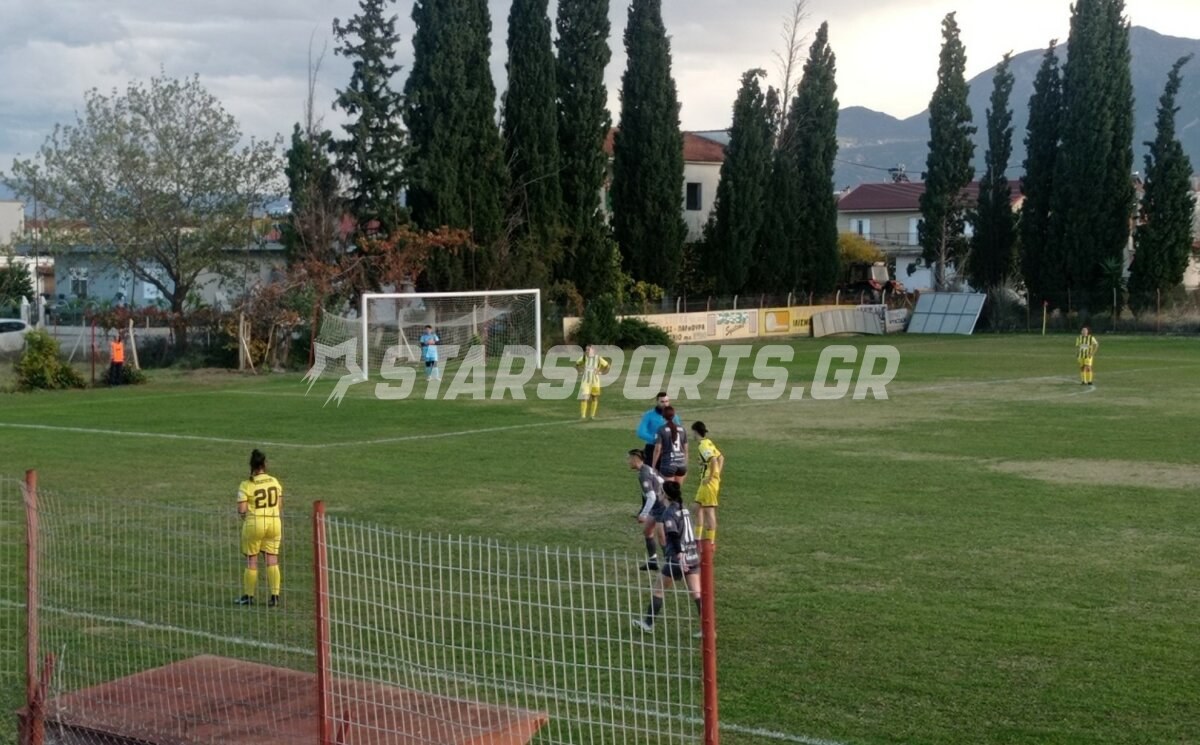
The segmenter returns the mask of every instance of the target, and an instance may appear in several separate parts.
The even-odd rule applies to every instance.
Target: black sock
[[[649,625],[653,625],[655,617],[662,611],[663,599],[653,595],[651,603],[648,609],[645,621]]]
[[[647,537],[644,539],[647,555],[651,561],[655,560],[657,555],[657,547],[653,537]]]

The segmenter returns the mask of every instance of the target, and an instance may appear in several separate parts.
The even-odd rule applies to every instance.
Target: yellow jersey
[[[238,503],[247,502],[247,515],[255,517],[279,517],[281,513],[281,506],[283,491],[281,484],[277,479],[267,474],[263,473],[254,476],[242,482],[239,488],[237,499]]]
[[[598,355],[586,356],[576,361],[576,366],[582,368],[583,373],[582,380],[582,385],[586,387],[600,387],[600,376],[609,369],[610,365],[608,360]]]
[[[710,463],[713,470],[711,474],[711,480],[714,485],[719,485],[721,473],[716,470],[714,460],[722,455],[720,451],[710,438],[704,436],[697,447],[701,463],[701,469],[700,478],[702,482],[709,475]]]
[[[1099,346],[1098,339],[1092,334],[1087,336],[1079,336],[1076,341],[1077,355],[1077,359],[1081,361],[1094,358]]]

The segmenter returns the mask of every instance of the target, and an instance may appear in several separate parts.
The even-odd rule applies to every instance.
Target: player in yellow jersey
[[[601,375],[609,369],[611,363],[606,359],[598,355],[594,345],[587,345],[584,356],[576,361],[575,366],[583,371],[579,396],[581,420],[588,418],[595,419],[598,410],[599,398],[601,390]]]
[[[1098,339],[1090,333],[1090,329],[1086,326],[1081,329],[1080,335],[1076,340],[1077,360],[1080,366],[1081,385],[1093,386],[1093,368],[1094,360],[1099,344]]]
[[[725,461],[723,454],[708,436],[708,430],[703,422],[697,421],[690,427],[700,439],[697,449],[701,463],[700,484],[696,497],[698,534],[700,540],[709,540],[715,545],[717,526],[717,511],[721,479]]]
[[[241,605],[254,605],[258,576],[258,556],[261,552],[266,558],[267,576],[270,593],[269,606],[274,607],[280,603],[281,576],[278,558],[282,538],[281,517],[283,490],[279,481],[266,473],[267,463],[265,454],[255,448],[250,455],[250,478],[240,483],[237,498],[237,509],[243,524],[241,539],[241,550],[246,559],[243,582],[243,594],[236,602]]]

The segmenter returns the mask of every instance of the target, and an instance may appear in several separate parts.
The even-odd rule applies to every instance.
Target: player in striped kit
[[[610,362],[599,355],[593,345],[587,345],[585,352],[585,356],[576,361],[575,365],[582,371],[581,387],[579,395],[580,411],[580,419],[596,419],[601,389],[601,375],[609,369]]]
[[[1090,329],[1086,326],[1081,329],[1080,335],[1076,340],[1077,360],[1080,366],[1080,372],[1081,384],[1089,386],[1093,385],[1093,370],[1094,360],[1099,344],[1098,339],[1090,333]]]
[[[641,510],[635,517],[643,527],[643,534],[648,560],[639,568],[644,571],[657,571],[658,545],[665,540],[658,525],[667,502],[662,498],[664,483],[664,479],[655,469],[645,462],[643,452],[636,448],[628,451],[628,463],[630,468],[637,472],[640,493],[643,501]]]
[[[663,486],[664,511],[660,523],[665,534],[664,565],[652,591],[652,598],[644,617],[632,620],[634,626],[649,634],[653,629],[654,623],[662,608],[666,589],[672,587],[675,581],[683,578],[699,613],[701,608],[700,567],[699,551],[690,513],[683,505],[681,488],[678,483],[667,481]]]

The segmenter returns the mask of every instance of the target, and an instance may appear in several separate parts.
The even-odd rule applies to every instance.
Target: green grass
[[[1200,340],[1103,337],[1094,392],[1079,387],[1068,337],[979,337],[967,338],[895,337],[903,358],[888,401],[749,401],[747,364],[730,401],[676,401],[685,420],[704,419],[729,461],[723,487],[718,572],[722,720],[751,728],[857,745],[999,743],[1199,743],[1200,733],[1200,521],[1195,436],[1200,407]],[[320,383],[307,398],[299,376],[158,373],[141,388],[0,396],[0,424],[42,425],[50,429],[0,428],[0,470],[10,477],[36,467],[47,490],[216,513],[227,507],[252,442],[263,442],[293,505],[324,498],[336,515],[404,530],[494,537],[507,542],[635,553],[638,545],[628,523],[635,487],[622,458],[644,404],[607,390],[598,422],[579,424],[575,401],[378,401],[361,385],[339,406],[321,406],[332,385]],[[809,386],[823,342],[796,341],[790,381]],[[17,516],[0,515],[6,561],[16,555]],[[285,614],[274,628],[235,630],[279,639],[299,635]],[[723,733],[732,745],[779,742],[740,731]],[[66,428],[129,431],[210,439],[119,436]],[[0,614],[0,636],[17,639],[16,613]],[[421,435],[503,427],[507,430],[422,440]],[[205,523],[200,532],[222,546],[222,525]],[[108,557],[118,572],[140,558]],[[20,690],[0,701],[8,711],[20,702]],[[230,557],[229,582],[236,583],[236,557]],[[349,445],[397,437],[411,440]]]

